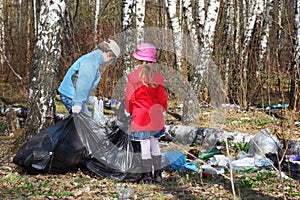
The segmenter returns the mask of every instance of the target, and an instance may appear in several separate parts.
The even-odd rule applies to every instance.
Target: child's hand
[[[82,107],[77,105],[76,106],[72,106],[72,113],[79,113],[81,111]]]

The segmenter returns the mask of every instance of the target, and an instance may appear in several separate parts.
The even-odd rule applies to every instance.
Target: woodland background
[[[97,43],[125,31],[136,30],[143,32],[144,27],[166,28],[172,31],[172,49],[168,51],[158,48],[157,60],[173,69],[185,78],[196,93],[201,111],[199,127],[208,127],[211,122],[211,113],[215,113],[211,97],[217,93],[226,92],[225,102],[231,104],[229,112],[216,112],[224,115],[224,129],[254,134],[265,128],[269,128],[272,133],[286,140],[298,140],[300,131],[294,122],[298,120],[299,52],[300,42],[299,25],[300,1],[296,0],[173,0],[76,0],[72,1],[62,0],[42,0],[38,1],[12,0],[0,0],[0,53],[1,58],[0,75],[0,114],[3,107],[19,107],[28,108],[25,129],[18,129],[22,136],[20,142],[14,137],[1,135],[0,166],[0,198],[7,199],[15,198],[56,199],[66,198],[73,199],[114,199],[120,197],[116,181],[91,176],[82,172],[53,175],[49,174],[32,176],[19,174],[12,161],[19,144],[55,122],[55,114],[62,112],[57,96],[57,88],[65,73],[77,58],[93,49]],[[229,179],[220,176],[204,178],[197,173],[175,172],[168,172],[163,183],[150,186],[133,183],[124,183],[126,187],[133,188],[133,199],[233,199],[237,196],[241,199],[299,199],[299,180],[285,179],[275,173],[259,173],[255,172],[241,173],[234,173],[234,187]],[[188,35],[197,47],[194,51],[207,52],[217,67],[222,79],[222,90],[211,90],[205,79],[205,69],[195,66],[186,59],[189,55],[181,36]],[[119,79],[127,73],[133,65],[130,55],[124,54],[118,60],[117,67],[111,67],[103,75],[96,92],[97,97],[111,98]],[[276,116],[257,108],[288,103],[290,110],[279,110]],[[169,112],[176,110],[179,114],[184,114],[176,105],[180,105],[172,91],[168,91],[170,102]],[[126,42],[122,48],[133,50],[144,38],[140,36]],[[190,124],[189,116],[181,121],[167,113],[167,124]],[[232,156],[247,144],[239,144],[230,148]],[[2,133],[8,117],[0,117],[0,128]],[[162,43],[163,37],[153,37],[151,43]],[[178,144],[163,144],[168,148],[178,149]],[[187,109],[186,114],[191,114],[190,110],[198,112],[198,108]],[[236,195],[233,191],[236,187]]]
[[[202,104],[210,104],[210,92],[205,84],[197,85],[196,82],[203,78],[200,69],[185,60],[186,53],[183,48],[181,34],[189,35],[198,47],[199,51],[204,49],[213,59],[222,77],[228,103],[233,103],[247,110],[251,106],[263,106],[288,103],[290,108],[296,112],[298,101],[299,59],[299,1],[265,0],[245,0],[241,1],[225,0],[196,1],[192,0],[181,1],[169,0],[144,1],[140,0],[133,1],[101,0],[53,1],[20,1],[0,0],[1,30],[0,46],[1,54],[1,71],[0,75],[1,85],[1,104],[5,106],[10,105],[27,104],[28,110],[27,126],[32,132],[37,132],[53,123],[55,108],[53,103],[56,96],[56,90],[66,71],[78,57],[94,48],[95,44],[116,34],[132,29],[142,30],[142,28],[151,27],[167,28],[173,31],[174,52],[158,51],[158,57],[159,61],[181,72],[196,90],[197,96]],[[132,67],[132,62],[129,55],[124,55],[118,61],[117,67],[111,68],[103,75],[96,94],[98,96],[110,98],[118,79]],[[42,96],[48,99],[47,109],[43,110],[37,96]],[[125,44],[133,47],[144,38],[139,37]],[[45,35],[52,41],[41,44],[46,48],[41,47],[40,43]],[[57,14],[57,18],[51,26],[51,12]],[[33,91],[35,98],[28,98],[28,91]],[[57,51],[51,52],[53,43]],[[44,90],[49,91],[46,95],[40,93]],[[162,38],[152,38],[158,41]],[[34,77],[40,80],[34,82]],[[48,74],[49,68],[52,73]]]

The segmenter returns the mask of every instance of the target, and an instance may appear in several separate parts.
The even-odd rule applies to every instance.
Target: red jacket
[[[160,130],[164,129],[164,117],[163,113],[167,108],[167,94],[164,88],[164,79],[162,75],[153,70],[153,77],[152,82],[158,85],[155,87],[147,86],[142,83],[139,79],[140,67],[138,69],[128,75],[128,80],[126,88],[125,99],[125,107],[127,112],[131,113],[132,117],[131,127],[131,131],[145,131]]]

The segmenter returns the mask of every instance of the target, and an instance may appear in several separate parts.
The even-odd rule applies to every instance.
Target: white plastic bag
[[[250,147],[248,153],[253,156],[263,156],[268,153],[277,153],[279,148],[280,148],[280,142],[279,140],[275,135],[271,135],[269,131],[269,129],[264,129],[255,135],[255,136],[250,142]]]

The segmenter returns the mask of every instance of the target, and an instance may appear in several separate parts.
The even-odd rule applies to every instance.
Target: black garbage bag
[[[281,168],[282,171],[287,173],[287,175],[296,180],[300,180],[300,166],[299,164],[290,162],[285,159],[283,159],[281,163],[278,161],[282,159],[282,156],[280,156],[275,153],[268,153],[264,155],[269,159],[273,161],[275,167],[279,170],[279,168]],[[280,167],[279,166],[280,163]]]
[[[140,143],[131,141],[129,135],[125,133],[122,129],[118,128],[113,131],[108,130],[107,127],[101,127],[98,123],[96,123],[92,120],[88,120],[85,115],[80,114],[74,116],[75,124],[81,139],[86,146],[92,158],[93,159],[88,160],[86,165],[89,170],[100,176],[107,177],[119,180],[134,181],[139,181],[142,177],[141,154]],[[107,130],[105,131],[101,130],[104,128]],[[103,134],[105,132],[108,134]]]
[[[37,174],[38,173],[62,173],[71,171],[75,171],[79,168],[85,166],[85,160],[88,156],[87,150],[85,146],[81,141],[77,132],[73,119],[73,115],[69,115],[68,117],[62,120],[32,137],[29,141],[22,146],[13,158],[13,162],[18,165],[24,168],[27,173]]]
[[[27,170],[28,173],[51,173],[55,172],[62,173],[77,170],[78,168],[87,169],[98,176],[107,177],[123,181],[139,181],[141,178],[141,159],[139,143],[131,143],[129,136],[120,129],[112,131],[108,128],[99,124],[91,118],[80,113],[71,115],[32,137],[23,147],[21,147],[14,157],[13,162]]]

